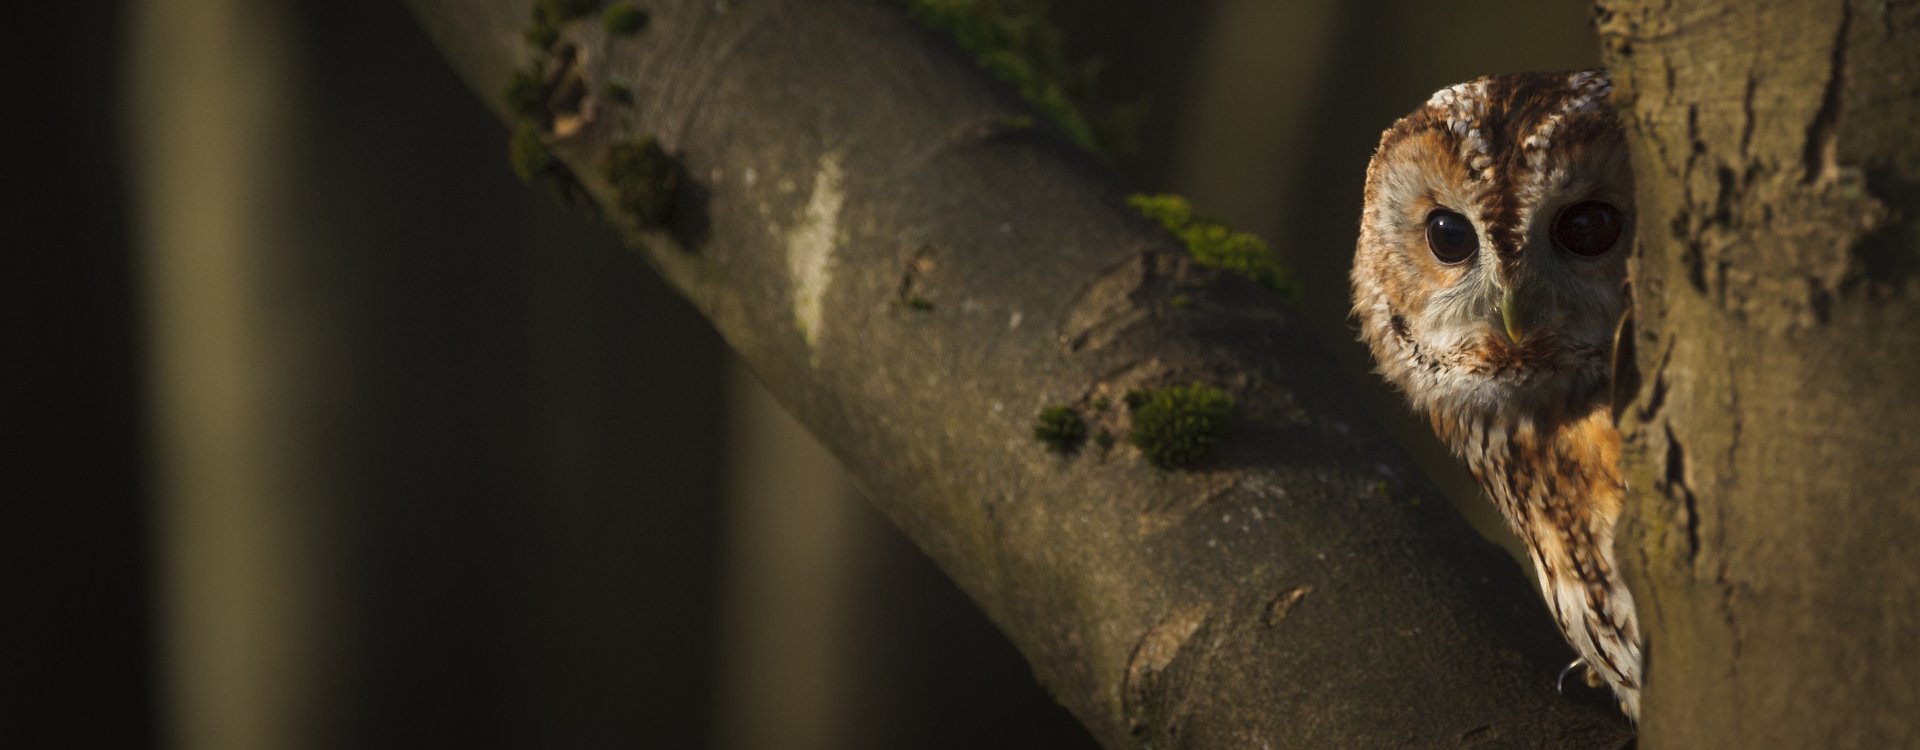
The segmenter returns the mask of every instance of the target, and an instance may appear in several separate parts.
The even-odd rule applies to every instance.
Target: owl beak
[[[1511,289],[1506,289],[1503,294],[1499,307],[1504,328],[1511,342],[1517,344],[1521,342],[1525,333],[1523,324],[1524,320],[1523,311],[1516,295]]]

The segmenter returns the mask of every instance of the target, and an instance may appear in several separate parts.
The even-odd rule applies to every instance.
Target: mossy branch
[[[1037,677],[1107,746],[1270,747],[1449,746],[1491,735],[1513,746],[1615,747],[1628,731],[1607,706],[1575,704],[1554,694],[1553,677],[1568,653],[1515,566],[1442,504],[1412,501],[1437,494],[1359,408],[1341,373],[1269,284],[1214,267],[1126,203],[1126,193],[1051,129],[1018,126],[1031,112],[950,43],[933,37],[896,5],[865,0],[787,2],[681,0],[635,3],[648,19],[635,35],[612,33],[591,6],[532,0],[413,0],[415,11],[454,65],[505,119],[539,129],[515,140],[523,171],[561,173],[700,310],[786,406],[843,461],[880,508],[967,592],[1032,662]],[[510,78],[545,59],[535,118],[505,99]],[[1399,500],[1383,501],[1375,488],[1389,479]],[[1149,394],[1130,409],[1121,404],[1131,391]]]

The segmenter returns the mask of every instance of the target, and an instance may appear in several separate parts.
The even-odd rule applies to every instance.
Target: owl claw
[[[1565,667],[1559,674],[1556,684],[1556,692],[1564,696],[1564,685],[1566,677],[1577,668],[1582,668],[1586,666],[1583,658],[1576,658]]]

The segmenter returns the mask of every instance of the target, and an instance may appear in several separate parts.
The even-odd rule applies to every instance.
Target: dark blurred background
[[[513,179],[504,159],[506,131],[456,79],[400,4],[326,0],[99,0],[26,5],[14,15],[8,227],[0,269],[6,335],[4,423],[9,433],[0,533],[5,552],[5,678],[15,697],[0,704],[0,747],[358,748],[417,747],[1050,748],[1092,744],[988,621],[858,496],[831,459],[777,408],[701,320],[608,232]],[[1199,207],[1270,238],[1306,279],[1306,311],[1381,412],[1485,531],[1500,533],[1470,485],[1368,374],[1345,322],[1345,286],[1364,166],[1380,130],[1440,86],[1486,73],[1590,66],[1598,58],[1583,2],[1171,1],[1057,0],[1054,14],[1077,54],[1103,60],[1102,93],[1114,102],[1146,101],[1140,153],[1117,167],[1138,190],[1185,192]]]

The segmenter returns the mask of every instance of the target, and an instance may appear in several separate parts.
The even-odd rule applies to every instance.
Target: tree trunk
[[[546,71],[582,98],[559,97],[547,141],[584,193],[703,312],[788,409],[836,453],[875,503],[975,599],[1030,660],[1039,679],[1108,746],[1343,747],[1456,745],[1615,747],[1629,732],[1609,707],[1573,703],[1553,694],[1554,674],[1569,654],[1515,567],[1463,523],[1355,405],[1341,374],[1288,308],[1250,282],[1196,266],[1163,231],[1134,214],[1102,171],[1043,130],[1020,126],[1021,109],[947,45],[922,34],[895,8],[866,0],[658,0],[637,36],[610,36],[595,15],[561,25]],[[1223,387],[1237,400],[1232,436],[1192,470],[1158,470],[1125,443],[1128,391],[1201,380]],[[529,0],[415,0],[413,7],[455,66],[501,112],[512,71],[530,66]],[[654,205],[625,199],[609,172],[611,150],[652,135],[679,163],[682,185],[663,232],[645,228]],[[1076,407],[1092,432],[1123,437],[1108,451],[1091,442],[1066,457],[1050,453],[1032,437],[1036,414],[1053,403]]]
[[[1634,350],[1641,385],[1620,419],[1630,445],[1628,480],[1635,491],[1620,542],[1647,636],[1648,678],[1643,733],[1649,747],[1912,747],[1920,745],[1920,487],[1920,401],[1912,392],[1920,363],[1920,290],[1915,284],[1920,172],[1920,10],[1910,3],[1803,0],[1769,3],[1710,2],[1687,5],[1607,0],[1600,25],[1633,144],[1639,207]]]

